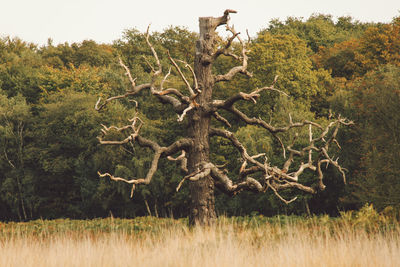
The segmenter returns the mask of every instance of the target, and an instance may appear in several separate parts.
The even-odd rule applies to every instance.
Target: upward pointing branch
[[[194,96],[195,94],[192,88],[186,78],[177,64],[171,56],[168,50],[168,55],[169,59],[178,72],[180,76],[186,85],[191,96]],[[196,82],[197,84],[197,80],[195,80]]]
[[[150,41],[149,29],[150,24],[146,31],[145,38],[146,42],[152,53],[156,61],[157,68],[155,69],[148,63],[153,71],[152,75],[151,82],[138,85],[136,85],[136,78],[133,78],[129,69],[123,62],[121,58],[119,59],[119,63],[125,71],[125,74],[128,78],[131,84],[131,88],[125,92],[125,94],[110,97],[103,101],[103,103],[101,98],[99,98],[95,105],[95,110],[99,111],[105,107],[108,103],[114,100],[125,98],[136,95],[143,90],[147,89],[163,103],[168,103],[172,105],[176,113],[180,113],[185,109],[190,102],[190,98],[183,95],[177,89],[173,88],[163,89],[163,85],[169,75],[169,71],[165,76],[160,85],[157,89],[155,85],[157,79],[162,73],[162,67],[158,55]],[[174,97],[167,95],[170,94],[176,95],[178,99]],[[197,80],[196,83],[197,86]]]
[[[241,73],[247,75],[248,77],[252,77],[252,72],[251,74],[248,70],[247,72],[248,61],[247,50],[245,42],[243,41],[239,35],[239,34],[241,34],[236,32],[233,26],[232,27],[227,24],[226,25],[226,30],[231,32],[232,33],[232,37],[228,40],[228,44],[226,45],[230,45],[235,37],[238,39],[242,47],[241,56],[241,57],[236,56],[236,57],[229,53],[228,54],[228,55],[242,60],[242,64],[243,65],[234,67],[225,74],[223,75],[218,75],[214,78],[215,82],[226,81],[230,81],[236,74]],[[228,47],[225,47],[225,48],[221,50],[217,50],[217,52],[212,56],[215,58],[220,54],[227,52]]]
[[[157,54],[152,44],[150,43],[149,38],[149,31],[150,25],[149,25],[146,32],[145,39],[147,44],[150,48],[155,59],[156,59],[156,63],[158,68],[153,75],[152,81],[152,85],[154,85],[155,79],[157,76],[162,74],[162,66],[159,59]]]

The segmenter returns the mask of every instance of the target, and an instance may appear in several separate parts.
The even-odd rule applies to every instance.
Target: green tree
[[[40,97],[39,76],[39,71],[43,61],[42,61],[40,56],[36,52],[36,47],[30,44],[25,43],[18,39],[9,39],[1,42],[0,59],[0,88],[10,97],[16,96],[18,94],[23,95],[28,103],[37,103]]]
[[[250,67],[254,74],[254,85],[259,87],[273,80],[275,75],[279,76],[277,84],[277,88],[284,90],[297,99],[302,100],[307,103],[311,98],[319,93],[323,93],[324,87],[322,86],[324,82],[330,82],[330,75],[325,70],[314,70],[309,55],[310,51],[305,42],[293,35],[274,35],[267,33],[259,36],[253,43],[251,47],[251,52],[249,55]]]
[[[306,42],[308,47],[312,49],[313,52],[318,52],[321,47],[330,47],[336,43],[342,42],[351,38],[356,38],[360,36],[366,28],[373,25],[372,23],[360,23],[359,21],[355,21],[350,17],[338,17],[336,24],[334,21],[332,15],[314,14],[304,21],[303,18],[289,17],[284,23],[278,19],[270,20],[269,27],[261,32],[269,32],[272,34],[291,34],[295,35]]]
[[[31,123],[32,117],[30,109],[25,100],[20,94],[9,99],[0,89],[0,145],[1,149],[0,154],[0,164],[3,174],[0,184],[1,200],[8,205],[20,220],[26,220],[32,217],[32,210],[33,208],[31,186],[30,188],[31,179],[26,164],[29,157],[29,152],[27,149],[28,129]]]
[[[50,40],[47,46],[42,47],[38,52],[42,57],[45,62],[49,65],[56,68],[68,67],[73,66],[77,68],[82,65],[86,65],[94,67],[106,67],[110,65],[115,59],[114,50],[111,45],[103,44],[98,44],[92,40],[84,40],[83,42],[70,44],[66,43],[54,46]]]
[[[400,123],[399,108],[400,98],[400,68],[392,65],[380,66],[376,71],[369,72],[364,76],[350,83],[343,89],[335,94],[333,104],[335,109],[346,113],[356,121],[355,127],[350,131],[343,132],[348,141],[345,143],[344,152],[349,152],[345,160],[350,168],[352,180],[349,195],[343,199],[350,204],[354,203],[359,207],[366,203],[373,203],[379,210],[389,205],[400,206],[400,201],[398,193],[400,184],[398,180],[399,173]]]
[[[36,163],[35,170],[35,192],[39,200],[36,215],[51,218],[66,216],[71,217],[84,217],[84,211],[91,213],[87,210],[83,210],[83,206],[89,207],[88,203],[92,200],[97,183],[95,165],[93,158],[97,150],[97,131],[96,127],[100,120],[98,114],[94,112],[92,106],[93,96],[85,93],[79,93],[68,90],[63,92],[51,95],[46,102],[38,107],[39,113],[34,122],[32,147],[33,159]]]

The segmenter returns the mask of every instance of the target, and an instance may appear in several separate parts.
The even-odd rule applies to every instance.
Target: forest
[[[97,99],[123,94],[131,84],[119,62],[120,58],[139,82],[148,82],[154,59],[142,32],[133,28],[123,32],[122,37],[111,44],[101,44],[88,40],[78,43],[53,44],[51,39],[43,46],[8,37],[0,38],[0,221],[22,221],[59,218],[86,219],[105,217],[131,218],[147,215],[178,218],[188,217],[189,190],[185,185],[176,193],[176,188],[183,177],[174,163],[163,159],[149,186],[138,186],[132,198],[130,186],[99,177],[98,172],[109,172],[122,177],[143,177],[152,161],[146,150],[129,143],[122,146],[104,146],[98,143],[102,125],[124,125],[135,111],[133,103],[125,99],[113,102],[100,112],[94,109]],[[214,93],[222,98],[242,91],[247,92],[272,83],[277,74],[276,88],[288,95],[270,93],[261,95],[256,109],[251,103],[240,103],[240,108],[252,116],[260,117],[274,125],[289,120],[288,113],[295,120],[310,119],[324,124],[332,114],[339,114],[353,121],[353,126],[342,128],[337,137],[340,147],[336,153],[341,166],[347,169],[345,184],[336,168],[329,166],[325,171],[326,190],[313,195],[293,190],[281,193],[288,198],[298,195],[297,200],[287,205],[270,192],[260,195],[249,192],[230,197],[216,191],[216,210],[219,215],[233,216],[256,215],[271,216],[279,214],[290,215],[328,214],[335,217],[344,211],[357,210],[367,204],[372,204],[378,211],[389,210],[400,212],[400,17],[394,17],[390,23],[363,23],[348,17],[335,18],[330,15],[316,14],[306,19],[290,17],[285,20],[272,20],[249,41],[248,70],[253,73],[252,79],[242,76],[228,83],[217,83]],[[142,131],[149,139],[156,139],[162,144],[168,144],[183,134],[175,113],[157,101],[147,101],[149,92],[144,92],[134,98],[140,103],[139,111],[144,124]],[[168,70],[170,64],[167,54],[193,65],[197,35],[183,27],[170,27],[160,32],[150,32],[150,39],[160,58],[161,65]],[[254,126],[244,124],[229,114],[224,114],[232,123],[231,129],[252,154],[263,151],[275,162],[283,161],[276,140],[264,135]],[[212,138],[211,159],[231,170],[239,170],[238,153],[221,138]],[[214,64],[215,70],[224,73],[236,65],[231,57],[221,56]],[[179,88],[186,87],[173,68],[167,85]],[[239,43],[232,43],[232,50],[240,51]],[[307,138],[307,133],[299,132],[299,138]],[[218,41],[222,43],[226,41],[221,37]]]

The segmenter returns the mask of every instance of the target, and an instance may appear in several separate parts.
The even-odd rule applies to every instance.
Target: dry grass
[[[190,229],[181,221],[148,228],[142,231],[98,231],[64,231],[44,234],[26,233],[13,229],[11,234],[4,234],[4,223],[2,236],[0,224],[0,266],[144,266],[272,266],[400,266],[400,234],[399,227],[377,230],[354,226],[343,222],[324,224],[324,220],[312,220],[305,223],[295,223],[277,224],[265,222],[239,221],[221,218],[214,228],[198,228]]]

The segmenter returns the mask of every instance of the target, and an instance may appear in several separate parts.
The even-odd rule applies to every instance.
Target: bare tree
[[[352,123],[340,117],[332,121],[325,127],[311,121],[293,122],[291,116],[286,127],[276,127],[260,118],[249,117],[234,105],[239,101],[256,101],[260,94],[266,91],[276,91],[283,93],[274,87],[277,77],[270,86],[257,89],[249,93],[240,92],[224,100],[213,99],[213,88],[216,83],[232,80],[238,73],[252,77],[247,68],[248,61],[246,43],[229,23],[229,13],[237,13],[233,10],[226,10],[222,17],[199,17],[200,34],[196,44],[194,68],[185,64],[191,74],[190,82],[174,59],[168,54],[169,59],[187,88],[187,92],[182,92],[175,88],[164,89],[163,85],[170,75],[170,71],[164,75],[158,55],[149,40],[149,29],[146,34],[146,41],[155,59],[156,67],[152,69],[151,82],[138,85],[125,64],[120,59],[120,65],[124,68],[132,86],[125,94],[97,101],[95,108],[100,110],[111,101],[136,95],[143,90],[150,90],[151,94],[164,104],[170,105],[178,115],[178,121],[188,120],[187,136],[166,147],[161,146],[154,141],[144,138],[140,133],[143,123],[137,114],[129,120],[130,124],[123,127],[103,126],[100,143],[106,145],[118,145],[133,142],[142,147],[150,148],[155,153],[150,168],[145,178],[127,179],[114,176],[108,173],[98,173],[102,177],[108,177],[116,181],[121,181],[132,184],[132,194],[136,185],[149,184],[156,170],[161,156],[180,163],[180,168],[187,174],[177,186],[177,191],[188,180],[191,198],[190,217],[190,224],[211,224],[216,217],[214,202],[214,193],[215,187],[230,195],[235,195],[243,191],[265,192],[269,189],[281,200],[287,204],[296,199],[285,200],[278,191],[292,187],[312,194],[324,189],[322,166],[330,164],[336,167],[345,179],[345,170],[327,153],[332,144],[339,146],[336,137],[340,125],[348,125]],[[283,166],[278,167],[271,164],[264,154],[250,155],[234,133],[224,128],[213,128],[210,122],[215,119],[223,123],[226,128],[230,127],[230,122],[219,114],[220,109],[230,113],[246,124],[262,127],[280,143],[285,159]],[[243,162],[236,178],[229,177],[221,166],[216,165],[210,161],[210,152],[209,141],[211,136],[218,136],[227,139],[239,152]],[[293,149],[297,136],[288,145],[284,145],[278,134],[293,129],[308,126],[308,145],[300,149]],[[221,55],[232,57],[241,63],[224,74],[214,75],[212,71],[213,62]],[[224,24],[232,35],[223,46],[216,46],[216,28]],[[314,187],[301,184],[299,178],[306,169],[315,172],[317,179]],[[104,140],[110,130],[130,132],[124,140],[116,141]],[[236,38],[241,46],[241,55],[232,54],[230,47]],[[303,159],[298,165],[294,164],[295,156]],[[313,136],[313,128],[319,129],[318,136]],[[263,178],[256,179],[251,177],[259,177]],[[177,153],[182,153],[174,158]]]

